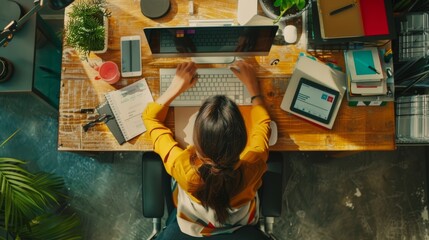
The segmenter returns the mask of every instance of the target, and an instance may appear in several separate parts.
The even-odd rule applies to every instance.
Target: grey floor
[[[286,174],[283,184],[283,215],[275,221],[275,234],[280,239],[429,239],[429,219],[427,195],[427,147],[418,147],[406,146],[390,152],[364,152],[344,157],[336,157],[331,154],[319,152],[292,152],[284,153]],[[57,151],[57,142],[58,120],[57,112],[33,96],[21,94],[0,94],[0,142],[12,134],[16,129],[20,129],[19,133],[0,149],[0,157],[12,157],[27,161],[29,170],[50,172],[63,177],[69,190],[71,206],[77,210],[81,219],[84,239],[94,240],[119,239],[124,240],[145,239],[151,231],[151,221],[142,217],[141,206],[141,152],[128,152],[89,154],[62,152]]]

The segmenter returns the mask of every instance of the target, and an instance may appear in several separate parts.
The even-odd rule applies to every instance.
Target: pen
[[[353,3],[345,6],[332,11],[329,15],[332,15],[330,16],[337,14],[346,10],[355,6],[355,3]]]
[[[374,71],[375,73],[380,74],[374,67],[369,65],[368,68]]]

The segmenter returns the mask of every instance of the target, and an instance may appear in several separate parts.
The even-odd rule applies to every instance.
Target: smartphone
[[[142,76],[141,49],[141,37],[138,35],[135,36],[122,36],[120,41],[121,51],[121,75],[124,77]]]

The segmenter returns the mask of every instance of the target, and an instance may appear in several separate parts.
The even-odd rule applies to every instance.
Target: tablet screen
[[[304,78],[301,78],[291,104],[291,111],[295,112],[310,118],[317,121],[327,124],[330,122],[332,114],[334,110],[339,96],[339,92]]]

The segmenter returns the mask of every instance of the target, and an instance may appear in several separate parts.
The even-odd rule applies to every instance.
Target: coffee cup
[[[13,73],[13,66],[11,62],[6,59],[2,57],[0,57],[0,82],[4,82],[10,79]]]
[[[101,80],[100,79],[110,84],[113,84],[117,82],[120,78],[120,72],[118,67],[117,64],[111,61],[107,61],[98,66],[95,66],[95,69],[98,71],[99,75],[94,79],[99,80]]]

